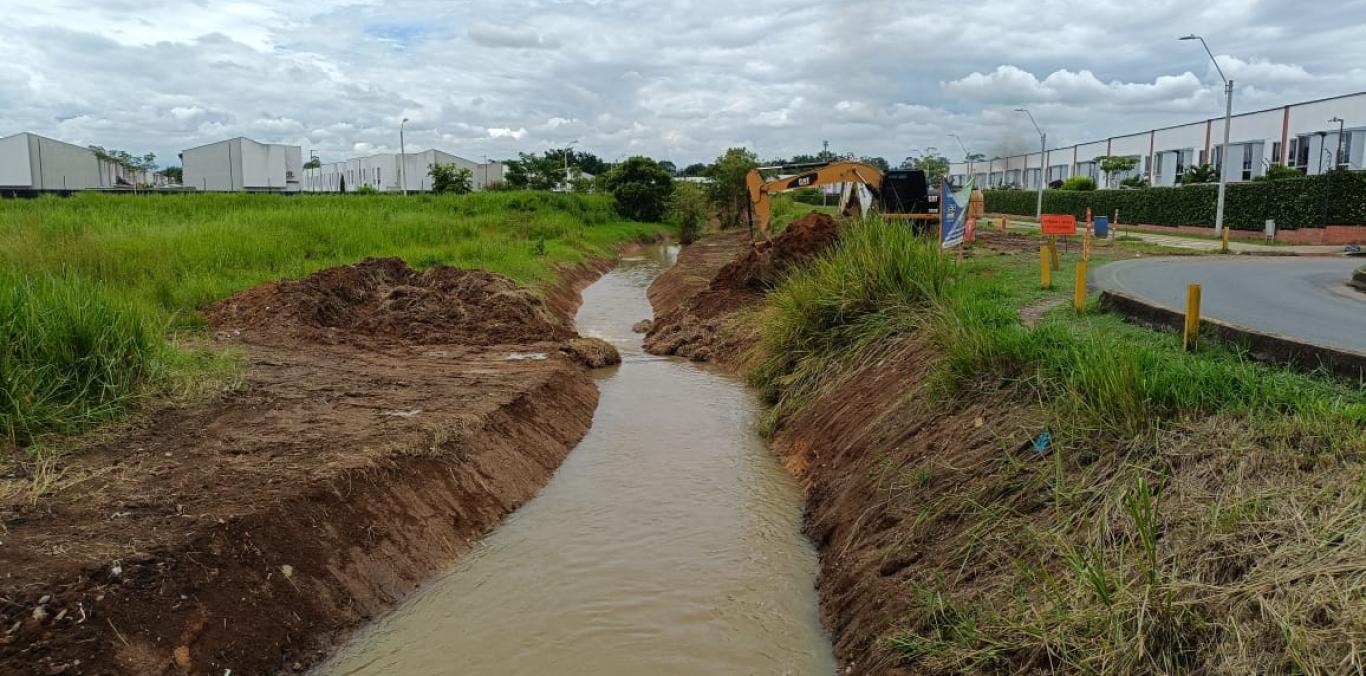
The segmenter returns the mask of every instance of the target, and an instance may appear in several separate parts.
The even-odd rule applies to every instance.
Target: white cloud
[[[526,138],[527,132],[525,128],[520,128],[515,130],[507,128],[490,128],[486,131],[489,137],[495,139],[511,139],[520,140]]]
[[[164,0],[5,0],[0,33],[0,136],[23,130],[169,158],[182,149],[236,135],[301,145],[329,161],[398,145],[398,122],[405,116],[408,147],[439,147],[466,157],[505,157],[581,141],[577,147],[606,158],[639,152],[682,164],[710,160],[732,145],[749,145],[765,158],[817,151],[826,139],[834,151],[899,158],[916,148],[957,149],[948,133],[958,133],[973,151],[991,152],[1036,144],[1033,128],[1013,108],[1027,105],[1060,145],[1214,116],[1222,111],[1221,86],[1200,46],[1175,40],[1183,32],[1202,32],[1238,87],[1236,108],[1245,110],[1366,89],[1365,0],[1313,4],[1276,0],[1208,0],[1198,8],[1173,0],[1142,3],[1101,0],[1044,0],[1033,5],[1027,18],[1008,0],[982,0],[942,22],[944,4],[925,0],[870,0],[855,4],[813,0],[756,0],[736,19],[734,0],[673,3],[638,0],[467,0],[235,0],[227,2]]]

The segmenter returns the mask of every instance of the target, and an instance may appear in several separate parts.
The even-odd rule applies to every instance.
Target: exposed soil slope
[[[244,348],[250,366],[246,386],[209,403],[159,412],[140,428],[104,441],[55,468],[56,484],[42,496],[0,505],[0,673],[29,674],[262,674],[304,668],[321,658],[334,640],[404,597],[429,576],[447,568],[500,519],[535,494],[590,426],[598,395],[588,375],[562,350],[575,336],[565,315],[577,306],[576,291],[596,274],[590,268],[569,275],[548,304],[496,274],[441,268],[418,273],[389,258],[373,260],[243,292],[207,310],[219,341]],[[578,342],[570,349],[582,358],[608,359]]]
[[[726,233],[704,239],[684,249],[676,266],[659,277],[648,291],[657,317],[643,345],[652,354],[683,356],[698,361],[725,360],[736,356],[741,340],[722,331],[724,323],[737,311],[758,301],[765,290],[779,281],[788,269],[814,258],[836,241],[838,234],[836,221],[828,215],[813,212],[789,226],[770,242],[752,246],[743,231]]]

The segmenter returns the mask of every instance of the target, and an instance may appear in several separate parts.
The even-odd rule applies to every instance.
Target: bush
[[[1209,183],[1214,183],[1218,181],[1218,172],[1208,163],[1190,166],[1180,179],[1181,184],[1187,185]]]
[[[1267,219],[1275,219],[1278,228],[1285,230],[1324,225],[1325,196],[1328,209],[1326,223],[1332,225],[1366,225],[1366,173],[1338,171],[1321,176],[1292,178],[1270,181],[1232,183],[1227,188],[1225,223],[1236,230],[1261,231]],[[1083,219],[1089,206],[1096,215],[1111,215],[1118,209],[1121,222],[1171,226],[1213,227],[1216,209],[1217,184],[1200,184],[1132,190],[1100,190],[1089,192],[1050,190],[1044,193],[1044,212],[1070,214]],[[984,194],[988,213],[1034,215],[1035,195],[988,189]]]
[[[707,192],[700,186],[692,182],[675,182],[670,202],[670,215],[677,222],[679,230],[679,239],[682,244],[690,244],[697,240],[706,221],[710,203]]]
[[[616,199],[618,211],[624,216],[636,221],[649,222],[662,220],[667,211],[669,199],[673,192],[673,177],[657,162],[644,156],[635,156],[618,165],[606,174],[604,184]]]
[[[473,191],[473,174],[469,168],[458,167],[454,164],[445,164],[437,163],[432,165],[428,172],[432,180],[432,192],[439,194],[467,194]]]
[[[484,191],[491,192],[506,192],[515,190],[515,188],[505,180],[497,180],[487,183],[484,187]]]
[[[1092,191],[1096,190],[1096,181],[1088,176],[1070,176],[1062,183],[1061,190],[1078,191]]]
[[[1301,178],[1306,175],[1296,169],[1280,164],[1273,164],[1268,169],[1265,175],[1252,179],[1256,181],[1276,180]]]

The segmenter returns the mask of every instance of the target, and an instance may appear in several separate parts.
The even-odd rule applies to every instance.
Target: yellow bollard
[[[1041,285],[1043,289],[1052,289],[1051,276],[1050,255],[1049,246],[1045,244],[1040,246],[1040,261]]]
[[[1221,253],[1229,253],[1230,235],[1231,228],[1225,225],[1222,232],[1222,240]]]
[[[1092,236],[1090,224],[1087,227],[1083,232],[1083,238],[1082,257],[1083,261],[1089,261],[1091,249],[1091,242]]]
[[[1007,221],[1007,217],[1003,216],[999,220],[999,229],[1001,232],[1005,232],[1008,230]]]
[[[1049,247],[1053,270],[1060,270],[1061,268],[1059,250],[1056,236],[1049,238]]]
[[[1087,262],[1082,261],[1077,263],[1076,270],[1076,276],[1074,294],[1074,307],[1078,313],[1084,313],[1087,299]]]
[[[1188,290],[1187,305],[1184,329],[1184,349],[1189,352],[1194,352],[1198,346],[1198,337],[1200,321],[1201,289],[1200,284],[1188,284]]]

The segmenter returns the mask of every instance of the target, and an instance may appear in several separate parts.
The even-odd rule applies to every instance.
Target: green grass
[[[829,388],[892,359],[892,368],[907,369],[905,350],[926,354],[930,379],[888,392],[888,418],[856,436],[869,439],[894,438],[913,423],[933,422],[934,449],[920,452],[868,442],[868,451],[890,453],[873,478],[879,512],[911,525],[877,537],[921,561],[907,570],[907,615],[884,636],[883,648],[917,673],[1054,672],[1083,673],[1332,673],[1363,658],[1355,637],[1366,623],[1361,604],[1366,585],[1366,390],[1352,383],[1255,362],[1232,348],[1210,345],[1191,355],[1180,350],[1180,336],[1135,327],[1090,306],[1080,315],[1067,302],[1051,310],[1032,328],[1020,320],[1020,308],[1072,295],[1071,259],[1048,292],[1039,288],[1037,255],[984,255],[959,263],[894,224],[871,221],[848,226],[839,245],[813,265],[794,271],[747,320],[759,327],[760,344],[750,378],[775,405],[764,422],[770,428],[832,394]],[[959,411],[986,412],[993,439],[977,442]],[[1019,444],[1042,429],[1054,433],[1049,454],[1041,457]]]
[[[769,312],[762,335],[764,359],[750,375],[776,405],[772,415],[778,418],[803,405],[827,379],[835,362],[893,334],[926,327],[940,351],[939,380],[952,392],[987,378],[1026,384],[1043,400],[1052,402],[1054,412],[1073,425],[1130,436],[1140,435],[1167,420],[1189,415],[1297,416],[1305,425],[1347,429],[1366,425],[1366,396],[1362,390],[1255,362],[1227,347],[1211,346],[1192,356],[1179,350],[1174,337],[1135,327],[1110,316],[1056,311],[1040,327],[1028,328],[1019,320],[1019,308],[1049,295],[1071,296],[1072,274],[1056,273],[1054,291],[1039,289],[1036,261],[1030,256],[972,258],[961,267],[949,256],[940,256],[934,243],[917,237],[898,225],[872,220],[851,226],[835,251],[792,275],[768,297]]]
[[[232,194],[130,196],[97,194],[0,201],[0,376],[0,441],[22,446],[49,432],[69,432],[116,417],[137,399],[156,393],[170,379],[218,362],[169,347],[167,337],[204,327],[199,309],[244,288],[374,256],[399,256],[418,268],[441,264],[487,269],[532,286],[552,280],[556,266],[612,253],[618,244],[659,234],[662,226],[622,221],[607,196],[537,193],[490,193],[462,196],[296,196]]]

